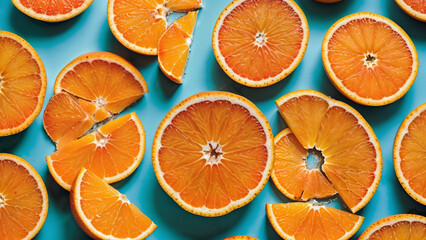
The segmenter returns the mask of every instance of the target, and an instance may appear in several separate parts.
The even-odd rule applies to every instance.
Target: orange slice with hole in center
[[[333,85],[344,95],[356,103],[372,106],[379,106],[389,104],[401,98],[409,89],[417,76],[418,68],[418,59],[417,52],[413,43],[407,34],[398,25],[387,18],[373,13],[361,12],[344,17],[332,25],[325,35],[322,47],[322,59],[325,70]]]
[[[259,240],[259,239],[254,237],[242,235],[236,235],[238,236],[233,236],[222,239],[224,240]]]
[[[31,239],[40,231],[46,219],[48,210],[48,197],[46,188],[40,176],[32,166],[23,159],[14,155],[4,153],[0,153],[0,239],[14,240]]]
[[[395,0],[396,2],[402,10],[412,17],[420,21],[426,22],[426,2],[421,0]]]
[[[83,231],[91,237],[95,239],[124,239],[129,240],[144,239],[152,233],[156,229],[156,225],[133,204],[129,201],[125,195],[119,192],[99,177],[89,170],[83,168],[77,176],[70,193],[70,202],[72,213],[76,221]]]

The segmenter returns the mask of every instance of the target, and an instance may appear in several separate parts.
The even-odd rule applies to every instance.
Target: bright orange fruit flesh
[[[17,133],[28,127],[35,119],[39,113],[43,105],[46,88],[46,75],[43,64],[37,53],[25,40],[14,34],[0,30],[0,114],[1,118],[0,125],[0,136],[5,136]]]
[[[43,14],[52,16],[54,15],[58,15],[67,14],[76,9],[82,6],[87,0],[32,0],[19,0],[20,3],[26,8],[30,9],[35,12],[39,14]]]
[[[167,77],[173,81],[178,83],[182,83],[182,79],[187,62],[189,51],[190,45],[192,41],[192,35],[196,21],[197,16],[197,12],[194,11],[189,13],[185,16],[172,23],[167,29],[161,37],[159,41],[158,48],[158,59],[160,68]]]
[[[426,2],[423,0],[403,0],[404,2],[414,10],[423,14],[426,14]]]
[[[348,105],[330,98],[318,92],[311,90],[303,90],[288,93],[276,101],[280,113],[296,138],[305,149],[315,149],[321,152],[324,162],[321,169],[345,203],[353,212],[357,211],[369,201],[377,188],[381,176],[382,160],[380,147],[377,139],[372,129],[359,113]],[[281,158],[288,164],[295,164],[287,158]],[[300,174],[307,170],[299,168]],[[292,146],[287,146],[290,150]]]
[[[123,195],[92,172],[83,168],[77,177],[70,194],[70,202],[73,215],[79,226],[91,237],[97,239],[144,239],[155,230],[156,225]]]
[[[326,240],[349,239],[360,227],[364,219],[362,216],[358,216],[344,211],[320,205],[316,205],[309,203],[285,203],[281,204],[267,204],[266,207],[268,219],[275,230],[283,239],[289,239],[300,240],[304,239],[315,240]]]
[[[109,183],[118,181],[126,177],[132,173],[141,162],[145,147],[145,134],[141,122],[135,113],[131,113],[107,123],[94,132],[68,144],[46,158],[50,172],[57,182],[64,188],[69,190],[72,183],[82,167],[89,169]]]
[[[233,236],[222,239],[225,240],[260,240],[254,237],[241,235],[240,235],[236,236]]]
[[[48,202],[46,189],[41,178],[35,170],[24,160],[9,154],[0,154],[0,239],[10,240],[27,239],[32,239],[38,232],[42,226],[47,216],[47,208]]]

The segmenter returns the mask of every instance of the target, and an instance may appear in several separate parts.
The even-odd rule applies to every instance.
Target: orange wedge
[[[360,227],[365,217],[355,215],[344,211],[325,206],[308,203],[287,203],[285,204],[266,204],[267,216],[272,226],[275,230],[283,239],[290,240],[302,240],[306,239],[313,240],[341,240],[348,239],[356,233]]]
[[[293,71],[298,65],[302,59],[307,48],[309,32],[306,18],[303,12],[293,0],[260,0],[256,1],[248,0],[234,0],[225,8],[219,17],[214,27],[212,40],[213,50],[217,61],[226,74],[235,81],[241,84],[252,87],[262,87],[271,85],[283,79]]]
[[[424,173],[426,169],[426,103],[424,103],[411,112],[405,119],[398,131],[395,141],[393,150],[394,166],[398,180],[409,195],[421,204],[426,205],[426,177]]]
[[[182,83],[182,80],[189,52],[190,45],[192,41],[192,35],[196,21],[197,16],[197,12],[194,11],[189,13],[185,16],[172,23],[163,34],[159,40],[158,51],[158,60],[159,66],[163,73],[171,80],[177,83]]]
[[[397,24],[382,16],[372,13],[362,12],[349,15],[339,20],[334,24],[330,28],[326,34],[322,46],[322,57],[325,70],[333,85],[344,95],[353,101],[363,105],[376,106],[386,105],[395,101],[402,97],[409,89],[413,83],[417,75],[418,69],[418,59],[417,52],[413,43],[409,37]]]
[[[12,3],[22,12],[32,18],[48,22],[58,22],[66,20],[76,16],[81,13],[89,7],[94,0],[12,0]]]
[[[274,171],[280,170],[282,179],[277,182],[294,181],[289,177],[299,174],[304,174],[307,170],[301,159],[307,154],[301,148],[312,151],[321,156],[324,162],[317,170],[322,171],[353,214],[366,205],[376,191],[380,180],[382,169],[382,157],[381,150],[378,140],[370,126],[358,112],[347,104],[333,99],[313,90],[301,90],[286,94],[275,101],[280,113],[299,143],[297,156],[297,160],[282,156],[278,158],[278,162],[285,162],[275,166]],[[280,184],[290,196],[300,197],[300,191],[309,189],[310,185],[298,184]],[[296,139],[292,138],[292,145],[277,147],[287,151],[294,151]],[[332,192],[329,187],[321,189],[312,189],[317,191],[321,190],[322,196]],[[321,186],[326,186],[326,179],[317,177],[321,182]],[[290,169],[285,169],[286,166],[292,168],[295,173],[289,173]]]
[[[398,240],[404,240],[408,239],[413,240],[421,240],[426,239],[426,217],[412,214],[400,214],[386,217],[377,221],[367,228],[361,235],[358,240],[383,240],[387,239]]]
[[[273,163],[273,136],[269,125],[265,117],[255,105],[245,98],[238,95],[226,92],[212,92],[199,93],[186,99],[173,108],[166,116],[160,124],[155,135],[152,152],[153,165],[156,176],[163,189],[184,209],[195,214],[205,216],[220,216],[247,204],[261,191],[268,180]]]
[[[109,185],[99,177],[89,170],[83,168],[77,176],[70,193],[70,204],[73,215],[76,221],[83,231],[91,237],[95,239],[122,239],[130,240],[143,239],[150,235],[155,230],[156,225],[147,217],[133,204],[125,196]]]
[[[21,158],[10,154],[0,153],[0,239],[9,240],[19,240],[23,239],[27,240],[32,239],[41,229],[46,219],[48,210],[48,197],[46,188],[40,176],[30,164]]]
[[[38,54],[30,44],[20,37],[12,33],[4,31],[0,31],[0,114],[1,118],[0,125],[0,136],[8,136],[22,131],[28,127],[36,118],[40,112],[43,106],[46,89],[46,73],[42,62]]]
[[[413,0],[395,0],[401,9],[412,17],[420,21],[426,22],[426,3],[425,1]]]
[[[145,149],[145,133],[141,122],[135,113],[131,113],[107,123],[94,132],[70,143],[57,151],[46,158],[50,172],[57,183],[67,190],[70,190],[72,183],[82,167],[89,169],[109,183],[116,182],[123,179],[131,174],[139,165],[142,159]]]
[[[260,240],[258,239],[253,237],[241,235],[237,235],[239,236],[233,236],[222,239],[224,240]]]
[[[158,51],[158,43],[161,36],[166,29],[167,23],[167,15],[172,11],[190,11],[202,7],[202,0],[196,0],[138,0],[133,1],[123,0],[109,0],[107,10],[109,26],[113,34],[117,39],[121,43],[130,50],[143,54],[150,55],[157,55]]]

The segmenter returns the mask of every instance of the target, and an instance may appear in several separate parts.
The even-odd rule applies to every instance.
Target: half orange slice
[[[426,3],[425,1],[411,0],[395,0],[401,9],[412,17],[420,21],[426,22]]]

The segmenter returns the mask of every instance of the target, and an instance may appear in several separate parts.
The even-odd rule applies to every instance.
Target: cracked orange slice
[[[401,9],[412,17],[420,21],[426,22],[426,1],[422,0],[395,0]]]

